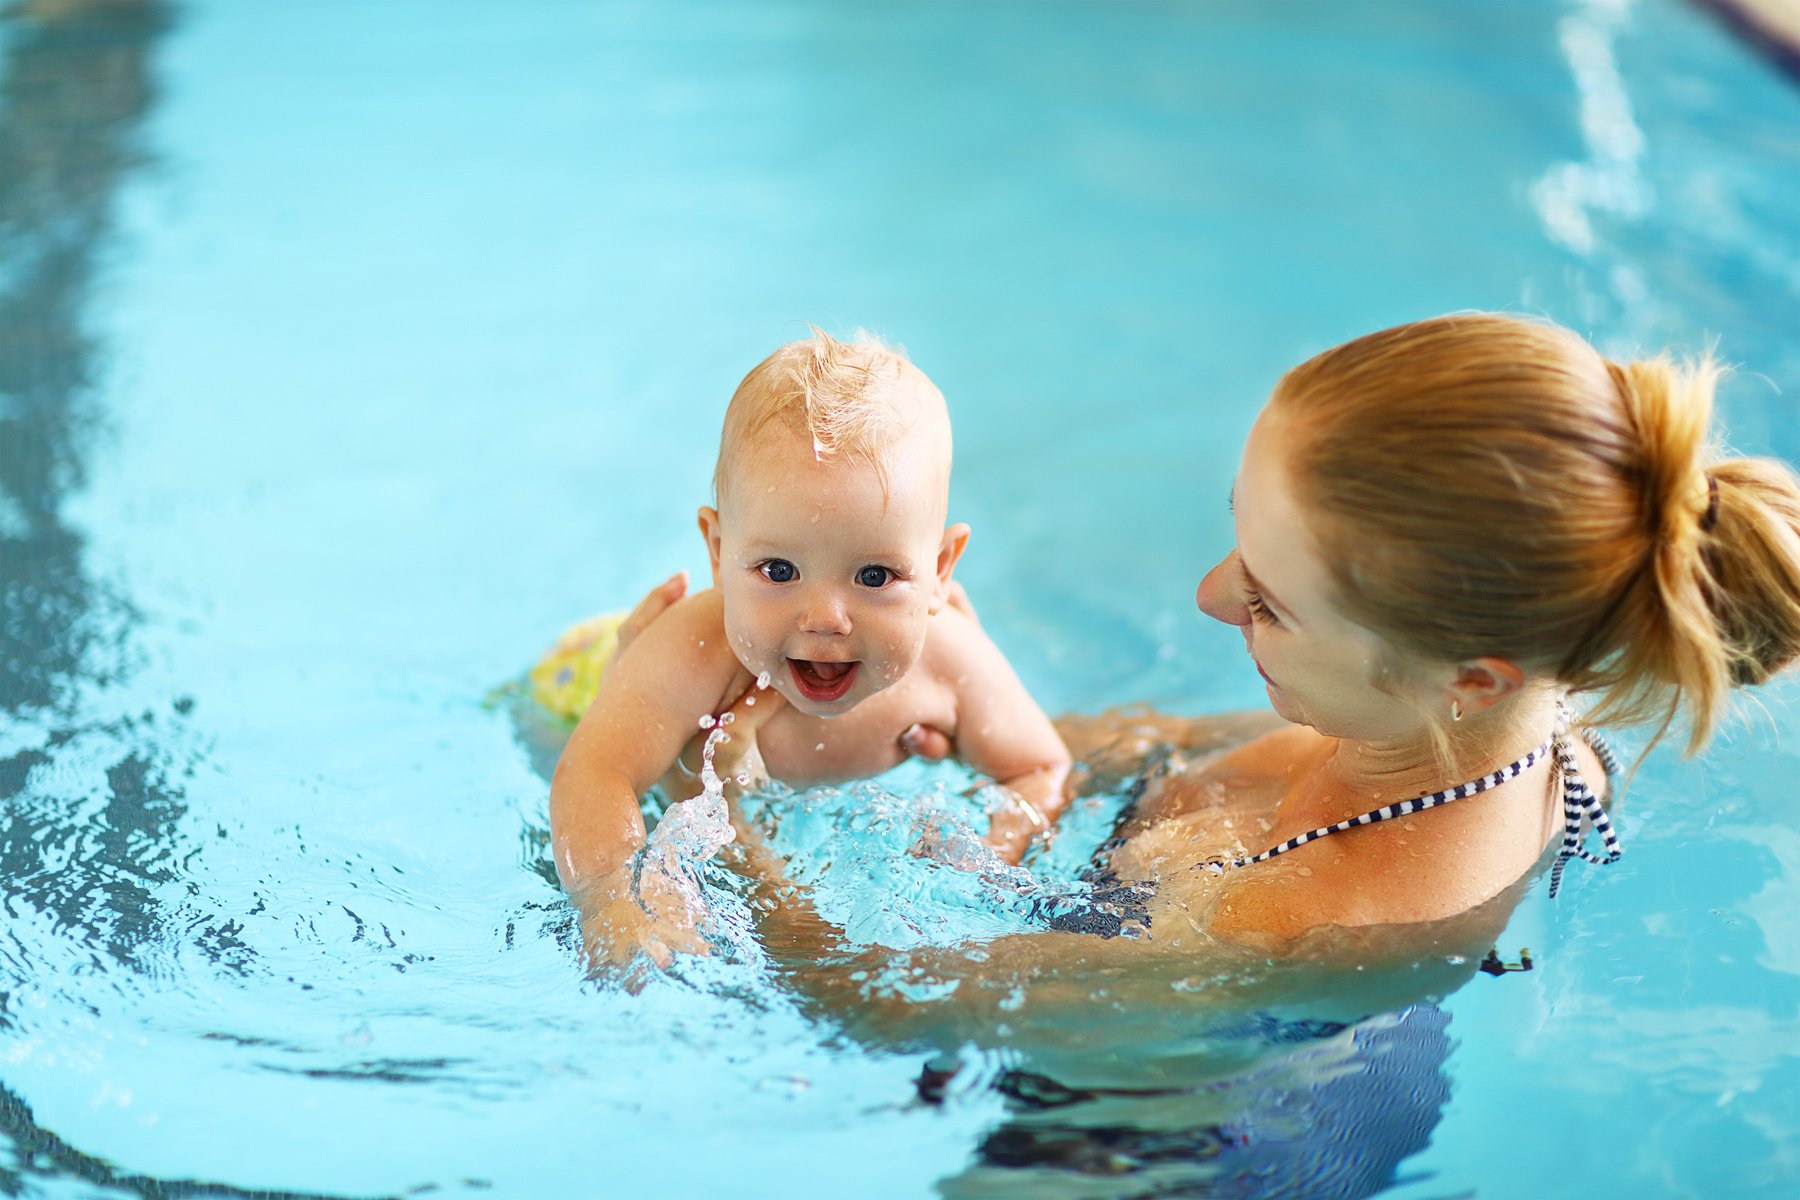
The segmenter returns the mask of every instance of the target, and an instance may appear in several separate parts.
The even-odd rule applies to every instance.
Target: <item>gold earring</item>
[[[1453,699],[1450,707],[1450,711],[1453,722],[1460,722],[1463,718],[1463,711],[1458,700]]]

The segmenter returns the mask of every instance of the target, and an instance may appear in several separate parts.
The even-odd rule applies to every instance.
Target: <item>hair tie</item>
[[[1699,529],[1703,532],[1711,533],[1718,519],[1720,501],[1718,484],[1715,476],[1709,472],[1706,476],[1708,491],[1708,503],[1704,514],[1699,521]]]

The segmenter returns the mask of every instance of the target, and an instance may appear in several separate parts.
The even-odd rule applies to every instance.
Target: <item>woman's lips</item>
[[[789,659],[788,663],[798,691],[806,699],[817,702],[831,702],[843,698],[851,688],[859,666],[858,662],[829,662]]]

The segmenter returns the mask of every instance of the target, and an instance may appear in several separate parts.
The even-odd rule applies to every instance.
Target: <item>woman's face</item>
[[[1264,411],[1249,435],[1232,493],[1237,546],[1201,581],[1196,598],[1202,612],[1241,629],[1247,649],[1265,683],[1270,702],[1280,717],[1330,736],[1377,740],[1414,736],[1426,724],[1416,703],[1427,699],[1406,658],[1375,633],[1349,619],[1341,610],[1333,583],[1301,503],[1289,484],[1287,465],[1291,421]]]

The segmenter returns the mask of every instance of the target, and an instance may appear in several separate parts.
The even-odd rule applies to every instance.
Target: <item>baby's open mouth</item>
[[[855,661],[847,662],[830,662],[789,659],[788,663],[797,688],[806,699],[818,702],[828,702],[840,699],[848,692],[854,680],[859,663]]]

